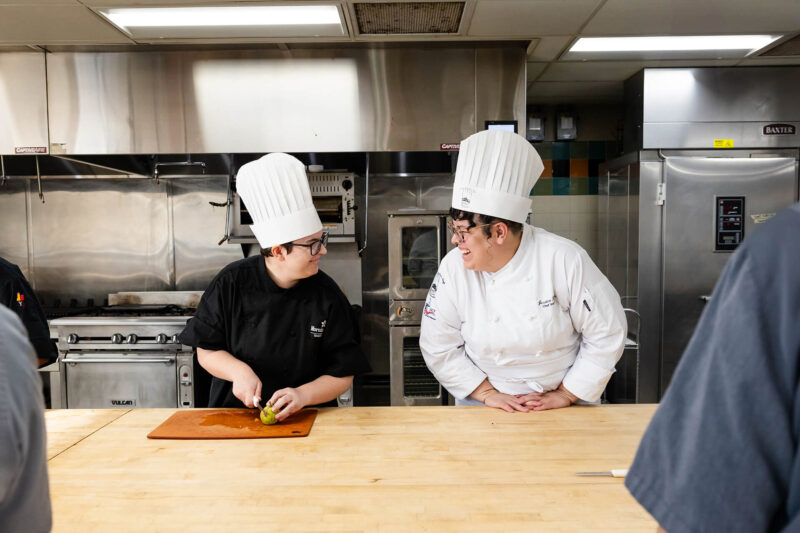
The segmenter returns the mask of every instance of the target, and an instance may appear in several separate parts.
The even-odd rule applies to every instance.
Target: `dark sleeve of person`
[[[179,336],[180,342],[186,345],[214,351],[219,350],[230,351],[227,332],[229,315],[228,304],[231,298],[226,298],[226,284],[222,282],[220,278],[215,278],[204,293],[194,316],[188,321],[184,329]]]
[[[794,519],[800,502],[800,465],[798,461],[798,377],[800,290],[797,268],[800,253],[784,251],[796,237],[800,216],[792,231],[755,236],[757,246],[747,247],[748,241],[729,261],[679,365],[671,383],[640,444],[625,483],[631,493],[668,533],[717,531],[734,532],[776,531]]]
[[[337,377],[360,375],[370,371],[370,367],[361,349],[355,325],[355,316],[347,299],[338,287],[333,284],[331,306],[326,320],[328,321],[322,340],[322,363],[321,374]]]
[[[43,310],[32,288],[25,280],[20,270],[15,267],[19,278],[8,280],[2,287],[2,303],[16,313],[22,321],[28,333],[29,338],[39,358],[45,359],[51,362],[56,360],[57,356],[56,348],[50,337],[49,327]],[[23,298],[21,306],[17,299],[18,293]]]
[[[0,531],[7,532],[25,531],[36,532],[50,531],[52,524],[51,505],[47,467],[44,409],[40,378],[36,370],[33,349],[26,336],[22,322],[10,311],[0,305]]]

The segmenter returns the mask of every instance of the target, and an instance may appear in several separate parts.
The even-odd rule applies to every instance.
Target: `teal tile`
[[[540,178],[535,184],[531,192],[531,195],[536,196],[549,196],[553,194],[553,178]]]
[[[584,142],[570,142],[569,145],[569,149],[570,159],[588,159],[588,143]]]
[[[596,176],[589,176],[587,182],[588,180],[588,194],[595,195],[599,194],[598,193],[598,177]]]
[[[588,144],[588,159],[606,160],[606,143],[602,141],[590,141]]]
[[[553,142],[544,142],[540,143],[534,143],[533,145],[539,155],[543,159],[552,159],[552,152],[553,154],[552,146]]]
[[[588,179],[584,178],[575,178],[570,180],[569,195],[588,195],[588,188],[589,184]]]
[[[569,143],[565,142],[553,142],[552,145],[552,160],[567,160],[570,158],[569,153]]]
[[[570,195],[570,178],[556,177],[552,179],[553,183],[553,195]]]

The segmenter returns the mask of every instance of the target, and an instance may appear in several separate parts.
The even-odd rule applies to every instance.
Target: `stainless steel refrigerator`
[[[798,173],[797,150],[770,150],[756,150],[720,153],[697,151],[640,151],[609,163],[601,171],[599,198],[599,264],[621,295],[625,306],[637,310],[641,322],[639,336],[632,336],[634,349],[626,350],[607,391],[609,401],[659,401],[667,386],[726,262],[742,241],[756,234],[760,226],[773,215],[796,201],[798,194]],[[628,318],[631,331],[638,325]]]
[[[605,396],[612,401],[656,402],[662,397],[726,262],[742,241],[753,237],[768,218],[798,200],[798,157],[800,145],[800,101],[796,97],[800,76],[799,67],[671,68],[642,70],[625,82],[626,114],[624,132],[624,156],[601,165],[599,182],[598,263],[622,296],[624,306],[635,310],[629,316],[630,341]]]

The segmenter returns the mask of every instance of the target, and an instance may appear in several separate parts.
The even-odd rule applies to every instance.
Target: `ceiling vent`
[[[378,35],[405,34],[457,34],[464,9],[465,2],[389,2],[372,3],[366,2],[354,3],[359,33],[363,35],[369,34]]]
[[[770,57],[781,56],[785,57],[790,56],[800,56],[800,35],[783,42],[761,54],[759,54],[759,57]]]

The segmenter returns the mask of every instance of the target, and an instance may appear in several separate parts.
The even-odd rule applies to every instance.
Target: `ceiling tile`
[[[764,2],[749,0],[608,0],[582,31],[582,35],[664,35],[760,33],[795,31],[800,28],[800,6],[797,0],[771,0]]]
[[[764,57],[762,58],[758,58],[744,59],[738,62],[736,66],[768,66],[791,65],[800,65],[800,57],[788,57],[778,58]]]
[[[92,8],[115,7],[167,6],[188,5],[205,5],[209,4],[216,5],[241,4],[246,2],[232,2],[229,0],[81,0],[81,3]],[[337,3],[339,2],[333,1],[329,3]],[[270,2],[261,2],[265,4]]]
[[[599,0],[571,0],[567,2],[560,0],[478,0],[467,35],[476,37],[489,36],[500,38],[505,37],[526,37],[571,34],[575,33],[588,18],[599,3]]]
[[[550,61],[557,58],[572,39],[572,36],[555,36],[551,37],[544,37],[540,38],[538,43],[532,52],[532,53],[527,56],[528,61]]]
[[[607,81],[605,82],[536,82],[530,85],[527,90],[527,104],[559,104],[582,103],[615,102],[621,102],[623,98],[623,81]]]
[[[739,59],[727,59],[723,60],[694,60],[690,61],[674,60],[628,61],[604,61],[560,62],[552,63],[545,73],[540,77],[538,81],[620,81],[628,78],[643,68],[672,67],[734,66],[738,63]]]
[[[80,6],[0,6],[0,44],[55,44],[74,43],[93,44],[102,43],[107,44],[132,43],[127,37],[102,20],[88,8]]]
[[[79,6],[82,4],[77,0],[0,0],[0,6],[12,6],[27,7],[41,5],[48,5]]]
[[[538,77],[544,70],[547,67],[548,63],[544,62],[528,62],[526,65],[526,77],[528,84],[537,79]]]
[[[643,68],[645,62],[603,62],[587,61],[585,62],[558,62],[552,63],[545,73],[541,76],[539,81],[616,81],[625,80]]]

